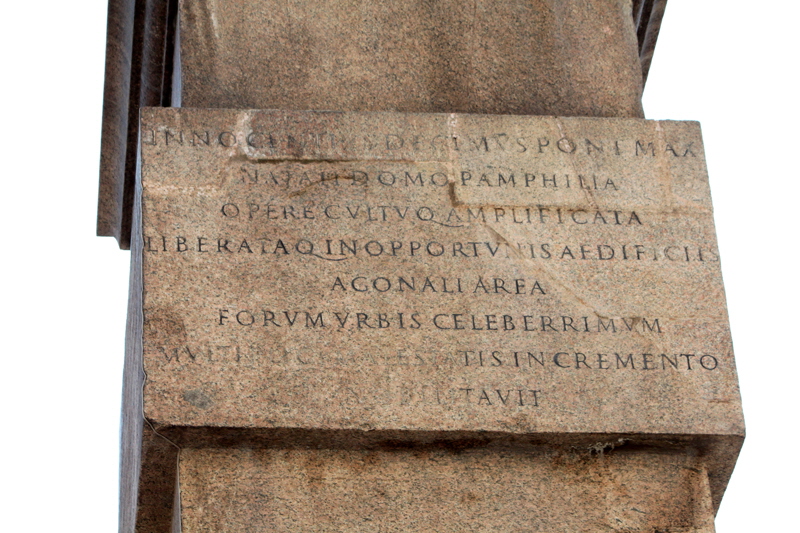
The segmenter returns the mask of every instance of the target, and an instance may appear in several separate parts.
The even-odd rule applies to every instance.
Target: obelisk
[[[445,1],[378,3],[185,0],[181,2],[111,2],[99,231],[131,247],[132,267],[123,413],[121,531],[627,531],[714,531],[713,519],[743,440],[744,430],[700,127],[696,122],[644,121],[640,97],[665,2],[543,0],[464,3]]]

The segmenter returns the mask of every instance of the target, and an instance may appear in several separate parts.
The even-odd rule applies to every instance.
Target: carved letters
[[[167,161],[179,156],[185,167],[175,170],[166,162],[158,172],[175,172],[173,179],[145,171],[141,244],[147,280],[166,296],[158,302],[182,301],[185,306],[169,323],[182,325],[144,338],[145,360],[165,372],[265,375],[270,402],[302,404],[304,377],[284,386],[285,375],[324,375],[329,386],[319,397],[348,406],[414,406],[467,410],[541,410],[565,400],[562,389],[574,392],[596,379],[631,380],[685,380],[722,373],[729,369],[724,326],[711,343],[691,334],[695,320],[712,329],[725,320],[714,314],[722,298],[719,265],[704,177],[694,161],[703,155],[698,141],[690,136],[557,133],[546,127],[441,134],[409,131],[347,131],[281,126],[273,130],[233,126],[180,126],[161,124],[141,129],[144,157]],[[180,273],[177,280],[160,281],[160,264]],[[336,372],[355,372],[356,378],[339,387]]]

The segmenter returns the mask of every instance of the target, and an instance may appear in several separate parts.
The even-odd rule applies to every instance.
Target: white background
[[[120,394],[129,253],[118,250],[113,239],[94,237],[99,157],[106,5],[104,0],[5,2],[0,37],[2,113],[0,124],[0,218],[0,251],[2,274],[0,380],[0,531],[109,533],[116,530]],[[800,359],[794,334],[800,331],[800,322],[792,312],[797,295],[800,177],[794,160],[798,150],[797,23],[800,13],[797,2],[670,0],[645,94],[647,118],[698,120],[702,122],[748,436],[717,519],[718,533],[800,532],[794,509],[800,495],[798,385]]]

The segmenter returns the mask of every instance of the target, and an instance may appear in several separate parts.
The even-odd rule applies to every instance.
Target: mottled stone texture
[[[125,197],[126,169],[126,152],[129,146],[128,129],[128,114],[129,96],[131,92],[131,43],[134,31],[133,24],[136,3],[132,0],[113,0],[109,2],[105,65],[105,80],[103,104],[102,136],[98,201],[97,235],[116,237],[122,248],[126,248],[129,241],[130,229],[122,227],[125,209],[131,214],[131,205],[126,205]],[[123,237],[120,233],[126,229],[129,234]]]
[[[164,465],[171,452],[178,461],[180,520],[185,531],[662,531],[709,531],[744,432],[699,125],[691,122],[445,114],[357,113],[199,109],[146,109],[141,117],[142,175],[134,254],[134,280],[141,280],[141,326],[133,335],[130,371],[144,368],[144,389],[131,385],[129,402],[141,402],[147,423],[138,506],[155,523],[170,523],[175,472]],[[159,433],[169,440],[159,453],[149,441]]]
[[[540,531],[564,533],[608,531],[651,531],[713,532],[713,509],[703,461],[691,456],[640,452],[604,455],[551,452],[470,450],[460,453],[438,450],[361,451],[290,449],[185,449],[180,456],[183,533],[222,531],[233,533],[257,531],[288,532],[494,532],[503,533]]]
[[[98,235],[115,237],[123,249],[130,247],[136,168],[137,162],[138,120],[140,108],[145,106],[169,105],[170,78],[164,74],[172,69],[171,54],[165,51],[174,47],[174,37],[171,32],[176,15],[168,12],[169,0],[109,0],[108,22],[102,130],[97,228]]]
[[[630,0],[492,0],[467,3],[454,0],[408,0],[388,2],[361,0],[306,2],[300,1],[253,0],[245,2],[219,2],[215,0],[185,0],[180,13],[182,96],[183,107],[306,109],[350,111],[455,112],[616,117],[641,117],[642,76]]]

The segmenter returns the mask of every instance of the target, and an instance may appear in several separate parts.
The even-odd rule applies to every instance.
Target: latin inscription
[[[382,222],[394,223],[404,221],[419,223],[432,223],[447,227],[461,228],[470,223],[551,224],[565,225],[642,226],[642,217],[634,211],[570,209],[540,206],[532,207],[453,208],[445,209],[427,206],[367,205],[336,204],[319,206],[311,205],[281,205],[250,203],[243,205],[228,201],[218,210],[224,219],[244,219],[262,221],[285,221],[296,222],[313,221],[326,222],[335,221]]]
[[[431,314],[412,311],[377,312],[327,311],[295,311],[236,309],[231,307],[219,309],[214,321],[220,326],[259,326],[267,328],[335,328],[352,330],[371,329],[420,329],[560,333],[599,333],[612,334],[629,332],[646,333],[662,333],[662,318],[631,317],[613,318],[596,317],[516,315],[493,313],[480,314],[459,312],[442,312]]]
[[[620,139],[538,136],[516,136],[503,132],[479,133],[464,135],[437,135],[430,137],[392,133],[369,132],[362,135],[346,135],[330,132],[300,133],[282,133],[262,131],[243,132],[211,129],[187,130],[160,127],[142,130],[142,144],[150,146],[162,146],[202,148],[228,148],[239,147],[256,150],[271,155],[286,155],[300,158],[304,155],[318,155],[352,152],[363,154],[378,150],[388,152],[405,150],[422,155],[433,153],[462,152],[524,154],[534,155],[552,153],[623,157],[655,157],[657,153],[679,158],[697,157],[695,143],[676,140],[670,141],[654,138]]]
[[[175,329],[154,326],[144,343],[145,360],[163,371],[202,375],[208,382],[252,386],[251,397],[267,398],[275,412],[303,405],[307,396],[349,408],[418,407],[492,413],[499,421],[505,412],[538,413],[588,399],[581,397],[605,379],[643,390],[711,378],[728,371],[729,351],[689,334],[722,292],[717,288],[719,263],[705,190],[689,179],[702,152],[697,140],[660,133],[623,138],[540,127],[438,134],[370,130],[348,131],[249,127],[175,127],[171,125],[142,128],[143,151],[169,161],[176,153],[185,158],[180,187],[157,177],[144,180],[142,251],[151,284],[180,304]],[[179,281],[158,279],[161,264],[186,270]],[[722,323],[716,314],[698,327]]]
[[[266,169],[253,165],[242,165],[240,169],[239,182],[245,185],[261,185],[268,188],[291,190],[316,185],[335,187],[351,185],[356,186],[367,186],[371,184],[392,188],[446,187],[451,183],[458,182],[461,186],[470,187],[537,189],[579,189],[597,191],[617,191],[621,189],[613,177],[594,174],[565,174],[538,172],[528,169],[500,171],[482,170],[464,170],[451,174],[444,170],[433,172],[423,172],[413,169],[367,171],[359,169],[345,169],[312,171],[278,167]]]
[[[319,240],[303,239],[268,239],[256,237],[166,236],[155,237],[144,235],[144,249],[146,253],[213,254],[268,256],[306,256],[329,261],[342,261],[353,258],[368,259],[431,257],[441,257],[450,260],[477,258],[492,259],[507,259],[518,258],[563,261],[667,261],[673,263],[708,262],[719,262],[719,256],[715,249],[699,244],[682,242],[656,245],[631,243],[558,243],[454,241],[447,242],[343,239],[332,238]]]
[[[601,353],[587,349],[555,351],[532,348],[518,350],[464,349],[440,353],[399,351],[390,353],[361,352],[333,353],[294,352],[287,350],[277,350],[264,345],[228,345],[195,344],[191,345],[161,345],[150,348],[149,354],[166,363],[177,365],[237,364],[252,366],[308,368],[377,367],[424,367],[480,370],[484,369],[509,370],[526,373],[539,371],[578,372],[616,371],[623,372],[714,372],[720,370],[720,356],[701,352],[685,353],[635,353],[618,350]]]

